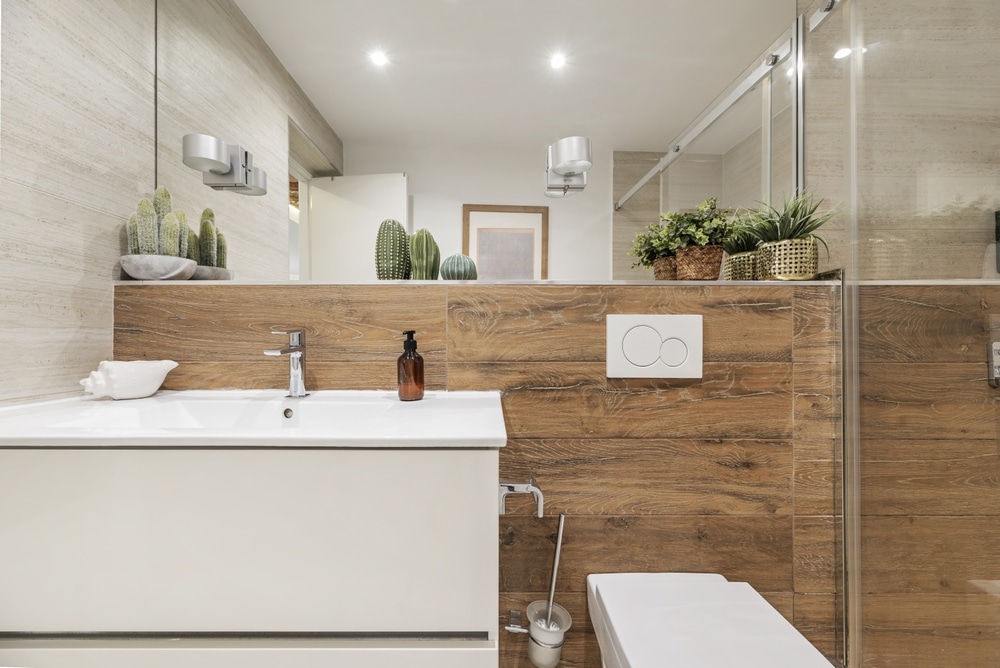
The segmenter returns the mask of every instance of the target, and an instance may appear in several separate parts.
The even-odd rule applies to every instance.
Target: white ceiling
[[[418,146],[482,146],[538,149],[563,136],[586,135],[592,139],[595,150],[668,150],[673,139],[794,22],[796,0],[282,0],[234,0],[347,146],[365,144],[400,144]],[[368,60],[368,52],[384,48],[392,62],[381,71]],[[553,51],[566,53],[566,68],[554,71],[547,62]]]

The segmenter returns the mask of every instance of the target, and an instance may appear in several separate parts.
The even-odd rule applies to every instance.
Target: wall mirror
[[[733,108],[686,140],[681,153],[685,160],[659,174],[664,192],[658,211],[692,207],[707,197],[718,195],[723,206],[748,206],[757,201],[766,201],[795,188],[795,77],[782,82],[777,74],[765,81],[758,81],[755,89],[733,98],[720,97],[720,104]],[[253,64],[234,59],[207,58],[184,49],[190,45],[184,26],[177,26],[179,0],[157,0],[157,49],[171,53],[158,55],[157,83],[157,182],[176,183],[189,177],[177,156],[180,136],[193,129],[240,142],[261,121],[255,109],[240,109],[238,100],[214,98],[210,82],[220,80],[252,81],[255,74]],[[287,203],[277,196],[289,186],[282,167],[291,163],[290,155],[271,155],[255,146],[255,160],[266,166],[274,198],[240,198],[208,192],[198,183],[193,184],[197,199],[212,207],[213,198],[227,198],[218,204],[233,210],[227,220],[261,216],[261,206],[275,226],[244,242],[280,257],[287,266],[288,245],[296,240],[289,230]],[[607,241],[612,232],[614,203],[609,196],[605,210],[593,214],[607,219],[607,226],[574,233],[573,244],[612,251]],[[316,267],[305,250],[311,242],[308,227],[312,222],[300,220],[298,267],[314,280],[322,280],[311,274]],[[531,277],[564,279],[540,250]],[[697,188],[698,173],[709,171],[705,156],[714,156],[714,181]],[[600,267],[601,276],[574,276],[585,281],[622,278],[604,273],[609,269]],[[370,282],[370,276],[337,276],[337,282]],[[308,137],[289,136],[289,150],[300,144],[308,145]],[[753,143],[754,137],[761,142],[759,152],[739,151]],[[794,55],[786,51],[781,61],[794,63]],[[456,242],[462,224],[455,214]],[[308,184],[301,183],[302,193],[308,192]],[[655,219],[655,211],[642,226]],[[269,128],[275,119],[267,118]]]
[[[762,202],[778,202],[794,193],[801,183],[797,168],[797,110],[799,105],[794,32],[791,28],[763,58],[764,62],[752,67],[678,144],[679,150],[660,175],[660,205],[662,211],[690,210],[709,197],[717,197],[719,206],[725,208],[754,208]]]

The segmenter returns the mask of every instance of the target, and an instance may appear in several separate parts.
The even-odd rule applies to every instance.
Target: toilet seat
[[[683,573],[621,573],[617,574],[592,574],[587,577],[589,609],[606,668],[734,668],[772,668],[783,667],[808,668],[829,668],[832,664],[748,583],[729,582],[720,574]]]

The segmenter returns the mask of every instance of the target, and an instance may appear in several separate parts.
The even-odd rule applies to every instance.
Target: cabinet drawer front
[[[105,632],[109,631],[483,633],[495,640],[498,580],[497,454],[496,450],[134,450],[0,450],[0,545],[4,545],[4,568],[0,570],[0,632]]]

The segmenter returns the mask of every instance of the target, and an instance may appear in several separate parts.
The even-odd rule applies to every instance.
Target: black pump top
[[[402,333],[408,337],[404,342],[404,351],[415,351],[417,347],[417,343],[414,339],[415,330],[407,330]]]

